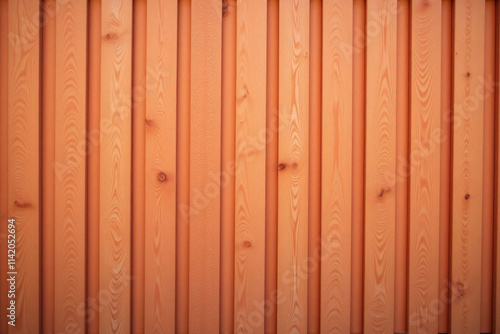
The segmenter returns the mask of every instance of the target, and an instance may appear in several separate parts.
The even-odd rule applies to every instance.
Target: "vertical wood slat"
[[[308,196],[309,104],[309,1],[300,0],[288,1],[282,0],[279,4],[280,17],[279,22],[279,127],[278,203],[278,279],[277,288],[284,301],[277,305],[277,332],[307,331],[307,313],[308,229]]]
[[[409,268],[408,273],[409,333],[438,333],[438,308],[439,242],[439,221],[440,209],[439,205],[440,191],[439,183],[440,173],[441,103],[441,63],[434,60],[441,58],[441,1],[419,0],[412,2],[411,69],[411,131],[410,150],[411,154],[410,169],[409,236]]]
[[[495,51],[494,47],[495,43],[495,0],[486,0],[485,3],[485,66],[484,79],[482,83],[484,93],[483,97],[478,98],[484,98],[484,132],[483,142],[484,148],[483,181],[482,186],[483,190],[482,213],[481,270],[481,308],[480,333],[490,333],[492,326],[492,305],[493,253],[494,215],[494,159],[495,155],[494,150],[495,125],[494,106],[494,89]]]
[[[267,52],[266,37],[267,24],[266,20],[267,4],[266,0],[241,0],[237,2],[236,23],[236,108],[235,131],[236,146],[235,175],[235,257],[234,300],[234,332],[264,333],[265,306],[264,297],[265,275],[264,271],[265,255],[265,230],[266,186],[265,182],[266,156],[266,86],[262,83],[266,81],[266,56]]]
[[[353,40],[352,28],[353,22],[353,4],[348,2],[323,2],[323,50],[322,123],[321,212],[321,309],[321,332],[330,333],[350,333],[351,283],[351,189],[352,171],[353,93],[353,58],[355,50],[349,48]]]
[[[480,78],[484,78],[484,32],[485,2],[481,1],[462,0],[455,3],[454,52],[453,119],[453,158],[452,201],[451,270],[452,298],[450,322],[452,333],[480,332],[480,293],[481,271],[481,242],[483,165],[483,97],[476,97],[475,92],[482,86]]]
[[[493,308],[492,317],[493,315],[492,333],[496,334],[500,333],[500,253],[500,230],[499,226],[500,218],[500,134],[500,88],[497,84],[494,91],[495,93],[495,163],[495,207],[494,211],[495,215],[494,244],[494,279],[493,284],[494,288],[493,295]],[[495,47],[495,60],[496,64],[495,71],[495,80],[497,83],[500,79],[500,6],[496,5],[496,23],[495,30],[496,34]]]
[[[220,177],[221,137],[221,38],[222,2],[216,1],[194,0],[191,5],[191,114],[190,145],[190,213],[189,302],[189,331],[195,333],[215,333],[219,331],[220,228],[220,191],[221,181]]]
[[[365,192],[365,246],[364,333],[394,332],[394,266],[395,222],[395,193],[394,189],[396,166],[396,44],[397,2],[393,0],[367,1],[367,38],[370,37],[366,49],[366,140]]]
[[[85,199],[86,187],[85,131],[86,127],[86,67],[87,63],[86,50],[87,35],[86,30],[87,14],[87,0],[78,0],[59,5],[55,25],[55,43],[56,47],[55,60],[55,164],[63,169],[56,168],[54,191],[55,198],[54,247],[54,267],[55,271],[54,282],[55,332],[85,331],[84,314],[80,311],[85,304],[86,226],[86,203]],[[53,131],[46,127],[45,131]]]
[[[131,52],[132,26],[132,5],[131,1],[115,0],[103,0],[101,10],[102,14],[101,39],[101,101],[100,188],[100,290],[106,289],[109,293],[109,297],[100,313],[100,331],[114,333],[130,331],[130,322],[122,319],[128,319],[130,312],[130,236],[131,206],[130,202],[131,188]]]
[[[39,2],[35,0],[24,0],[16,1],[10,0],[8,4],[9,8],[8,32],[11,37],[8,48],[8,140],[8,216],[16,220],[16,266],[15,271],[19,273],[16,284],[16,326],[9,328],[9,333],[35,333],[39,331],[39,301],[39,274],[40,204],[39,191],[40,175],[39,171],[40,155],[40,138],[39,71],[40,41],[39,18]]]
[[[7,254],[8,250],[7,245],[7,240],[8,224],[5,223],[8,219],[8,140],[8,82],[9,75],[8,54],[8,32],[9,28],[8,23],[8,0],[1,0],[0,3],[0,111],[0,184],[4,185],[0,187],[0,254]],[[7,319],[8,295],[8,285],[3,283],[0,287],[0,319]],[[7,256],[0,256],[0,269],[7,268]],[[0,332],[7,333],[8,329],[8,322],[3,320],[0,324]],[[5,274],[1,272],[0,279],[2,280],[6,279]]]
[[[147,1],[147,30],[148,42],[147,46],[146,117],[145,121],[146,127],[146,205],[145,282],[145,333],[165,332],[175,328],[175,293],[176,223],[175,213],[177,176],[176,171],[176,121],[177,105],[176,101],[177,89],[176,85],[177,57],[177,1]]]
[[[352,131],[352,206],[351,257],[351,289],[350,300],[351,308],[350,310],[351,322],[350,332],[357,334],[363,332],[363,304],[364,228],[364,188],[365,144],[365,35],[365,0],[355,0],[353,3],[353,27],[352,50],[353,74]]]
[[[451,0],[444,0],[442,3],[441,45],[442,43],[441,68],[441,133],[440,188],[441,192],[440,196],[439,247],[439,306],[441,311],[438,316],[438,333],[447,333],[448,329],[449,301],[448,303],[449,289],[449,265],[450,211],[451,147],[451,114],[452,64],[450,60],[452,56],[452,5]]]

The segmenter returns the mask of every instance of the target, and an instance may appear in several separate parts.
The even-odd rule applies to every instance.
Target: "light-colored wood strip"
[[[56,14],[59,8],[54,0],[44,0],[43,5],[43,15],[42,62],[42,143],[42,215],[42,283],[42,296],[43,316],[41,320],[43,332],[55,332],[55,327],[55,203],[55,178],[56,172],[60,178],[65,169],[64,165],[55,164],[55,142],[56,96]]]
[[[439,205],[440,191],[439,185],[440,173],[441,89],[441,63],[434,60],[441,58],[441,0],[414,0],[411,5],[412,21],[411,40],[411,136],[410,145],[411,159],[409,169],[410,174],[409,236],[408,295],[409,333],[438,333],[438,307],[439,241],[439,222],[440,209]]]
[[[323,2],[323,34],[322,121],[321,198],[321,302],[321,333],[350,333],[351,296],[351,253],[352,175],[353,87],[353,63],[354,49],[349,49],[353,40],[353,4],[348,2]]]
[[[8,203],[8,217],[16,219],[16,266],[15,271],[19,273],[16,280],[16,326],[9,328],[9,333],[35,333],[39,331],[39,307],[40,303],[39,284],[40,274],[39,270],[40,228],[40,178],[39,167],[40,161],[40,115],[39,92],[40,38],[39,19],[40,3],[35,0],[9,0],[9,18],[8,27],[9,33],[8,60],[9,64],[8,81]]]
[[[148,39],[147,58],[146,115],[146,161],[145,165],[146,175],[146,210],[145,287],[145,333],[171,332],[175,327],[175,293],[176,221],[176,150],[177,76],[177,2],[173,0],[165,1],[155,0],[147,2],[147,33]]]
[[[219,328],[220,240],[220,187],[224,185],[221,176],[221,59],[222,5],[221,1],[194,0],[191,4],[191,110],[190,147],[190,201],[189,212],[190,216],[189,299],[189,331],[193,333],[217,333]]]
[[[220,293],[220,333],[227,333],[232,332],[235,325],[234,319],[235,301],[235,205],[235,161],[236,141],[235,137],[236,117],[236,47],[237,29],[236,25],[237,15],[237,0],[222,0],[222,67],[221,82],[222,97],[221,104],[221,172],[224,182],[221,186],[221,224]]]
[[[398,0],[397,27],[397,49],[396,114],[396,179],[395,192],[396,218],[395,233],[396,237],[395,242],[395,283],[394,328],[395,333],[406,333],[407,307],[407,268],[408,246],[408,194],[409,180],[408,176],[409,118],[409,50],[410,2],[407,0]]]
[[[455,3],[454,49],[453,61],[454,65],[453,104],[453,149],[452,210],[451,287],[451,301],[450,330],[453,334],[480,332],[481,262],[481,240],[482,236],[483,164],[483,116],[484,98],[475,93],[484,86],[481,80],[484,76],[485,28],[485,1],[462,0]]]
[[[320,333],[320,309],[321,299],[320,295],[321,269],[321,208],[322,204],[321,199],[321,178],[322,122],[322,55],[322,0],[310,0],[310,49],[309,78],[310,82],[309,89],[309,119],[310,123],[309,128],[309,193],[308,208],[309,212],[308,217],[308,265],[307,322],[307,331],[310,333]]]
[[[88,7],[88,80],[87,84],[88,104],[87,171],[87,297],[87,330],[89,334],[99,334],[99,272],[100,267],[99,263],[100,251],[99,242],[100,228],[100,104],[101,70],[100,66],[101,48],[101,4],[100,0],[90,0]]]
[[[494,277],[493,284],[494,288],[493,293],[493,310],[492,314],[493,320],[492,329],[492,333],[499,334],[500,332],[500,249],[500,231],[499,227],[500,219],[500,133],[500,89],[498,85],[496,85],[494,93],[495,93],[495,180],[494,217],[495,221],[494,236]],[[495,30],[496,34],[495,49],[495,81],[498,82],[500,78],[500,6],[496,5],[496,23]]]
[[[495,45],[495,0],[486,0],[485,5],[485,70],[483,83],[484,101],[484,148],[483,179],[482,227],[481,256],[481,308],[480,333],[491,333],[492,325],[493,251],[494,217],[494,171],[495,147],[494,143],[495,133],[495,102],[494,97],[495,73],[495,49],[491,46]]]
[[[234,333],[264,333],[265,302],[264,297],[265,230],[266,186],[264,177],[266,170],[266,52],[267,2],[263,0],[240,0],[237,4],[236,57],[236,120],[235,201],[235,240]]]
[[[351,333],[359,334],[363,332],[363,282],[364,260],[363,254],[364,250],[364,177],[365,155],[365,0],[353,0],[353,34],[352,43],[347,45],[352,45],[353,78],[352,127],[352,206],[351,267],[351,293],[350,298],[351,308],[350,313],[351,325],[350,329]]]
[[[265,176],[266,184],[266,212],[265,217],[266,225],[265,232],[266,236],[265,241],[265,325],[265,333],[271,333],[276,332],[277,328],[277,251],[278,191],[278,170],[276,167],[278,164],[278,135],[279,79],[279,0],[267,0],[267,64],[266,68],[267,72],[266,81],[267,90],[266,99],[266,127],[267,131],[266,138],[266,172]]]
[[[176,293],[175,298],[176,302],[176,323],[175,331],[179,333],[189,333],[189,233],[190,228],[189,224],[190,174],[190,79],[191,53],[191,0],[182,0],[178,2],[177,67],[177,160],[176,171],[177,175],[176,184],[176,268]]]
[[[153,314],[154,310],[145,310],[145,300],[148,293],[147,289],[155,284],[145,285],[145,268],[147,264],[154,256],[147,256],[145,248],[145,237],[146,223],[152,221],[146,218],[146,196],[153,191],[146,188],[146,145],[145,131],[146,109],[146,80],[147,29],[147,1],[143,0],[133,1],[133,32],[132,55],[133,59],[132,66],[132,163],[132,223],[131,268],[133,279],[131,283],[131,296],[132,300],[131,307],[131,333],[145,333],[145,318],[147,314]],[[154,321],[147,323],[155,325]],[[148,241],[154,241],[151,237]]]
[[[367,4],[366,89],[366,135],[365,230],[365,252],[364,317],[364,333],[394,333],[394,296],[395,206],[396,140],[396,56],[397,0],[374,1],[370,0]]]
[[[130,321],[123,321],[130,316],[130,271],[131,169],[131,73],[132,2],[123,0],[103,0],[101,12],[101,95],[100,104],[101,108],[100,169],[100,290],[105,289],[110,293],[107,302],[101,301],[100,324],[100,332],[113,333],[124,333],[130,331]]]
[[[307,332],[308,244],[308,209],[309,129],[309,1],[301,0],[282,0],[279,4],[279,137],[278,192],[278,289],[283,301],[277,305],[277,332]]]
[[[452,65],[451,59],[452,55],[452,7],[451,0],[442,0],[442,6],[441,43],[442,47],[441,62],[441,142],[440,153],[441,157],[440,162],[440,191],[439,246],[439,300],[438,329],[438,333],[448,333],[448,326],[449,304],[448,300],[449,292],[449,260],[450,216],[450,191],[451,169],[451,87],[452,81],[451,77]]]
[[[0,3],[0,111],[0,182],[3,186],[0,189],[0,220],[3,224],[0,223],[0,254],[8,254],[7,241],[8,224],[4,223],[8,221],[8,125],[8,70],[8,14],[8,0],[1,0]],[[7,319],[7,308],[9,305],[8,292],[9,288],[7,284],[2,284],[0,287],[0,319]],[[8,322],[4,321],[0,323],[0,332],[4,333],[8,333]],[[7,268],[7,256],[0,256],[0,268]],[[3,273],[1,278],[4,278]]]
[[[58,5],[55,26],[55,143],[55,193],[54,250],[55,326],[55,332],[85,332],[84,314],[80,311],[85,306],[86,220],[86,152],[85,148],[86,112],[86,69],[87,61],[86,50],[87,34],[86,30],[87,16],[87,0],[77,0]],[[44,131],[51,131],[49,127]]]

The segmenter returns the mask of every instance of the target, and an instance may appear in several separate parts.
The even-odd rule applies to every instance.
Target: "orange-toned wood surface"
[[[499,49],[500,5],[495,0],[355,0],[351,2],[321,0],[0,0],[0,325],[0,333],[478,333],[499,333],[500,288],[499,235]],[[9,326],[9,320],[7,218],[16,218],[16,327]]]

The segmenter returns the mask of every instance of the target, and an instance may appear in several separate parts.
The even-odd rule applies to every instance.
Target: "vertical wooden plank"
[[[107,289],[109,295],[106,302],[100,301],[103,306],[100,315],[100,331],[108,333],[124,333],[130,331],[130,321],[123,321],[130,316],[130,221],[131,205],[130,201],[131,187],[131,50],[132,24],[132,2],[121,0],[103,0],[101,11],[102,15],[101,36],[101,135],[100,160],[100,289]]]
[[[39,187],[40,177],[39,168],[40,158],[39,151],[40,147],[39,134],[40,122],[39,87],[39,46],[40,42],[39,23],[39,2],[34,0],[23,0],[19,1],[9,1],[9,35],[8,60],[9,64],[8,83],[8,184],[8,217],[16,219],[16,265],[14,271],[18,273],[16,283],[16,326],[8,329],[10,333],[36,333],[39,329],[39,240],[40,208]]]
[[[440,189],[441,190],[440,199],[439,258],[439,303],[440,311],[438,317],[438,333],[448,333],[449,297],[449,255],[450,233],[450,191],[451,169],[451,117],[452,57],[452,5],[451,0],[442,0],[442,22],[441,43],[442,47],[441,64],[441,130]]]
[[[495,95],[495,183],[494,216],[495,222],[494,233],[494,277],[493,284],[494,288],[493,295],[493,310],[492,314],[493,318],[493,324],[492,333],[496,334],[500,333],[500,256],[499,252],[500,232],[499,224],[500,220],[500,133],[500,89],[497,84],[494,91]],[[496,34],[495,47],[495,81],[498,82],[500,78],[500,6],[496,5],[496,23],[495,30]]]
[[[146,166],[146,190],[145,297],[145,333],[171,332],[175,327],[175,290],[176,226],[175,214],[176,202],[176,150],[177,76],[177,1],[165,1],[156,0],[147,2],[147,62],[148,76],[146,98]],[[155,73],[155,80],[149,77],[150,73]]]
[[[0,279],[3,281],[7,279],[6,269],[8,264],[6,255],[8,251],[7,245],[8,219],[8,124],[8,80],[9,76],[8,55],[8,0],[1,0],[0,3],[0,183],[2,186],[0,189],[0,255],[0,271],[1,269]],[[7,319],[8,295],[9,286],[3,283],[0,287],[0,319]],[[8,325],[7,321],[3,321],[0,325],[0,332],[7,333],[8,329]]]
[[[41,231],[42,237],[42,287],[41,291],[42,297],[43,316],[41,320],[42,331],[51,333],[55,331],[55,180],[56,172],[60,178],[65,169],[63,165],[55,164],[55,148],[56,90],[56,15],[58,7],[55,0],[44,0],[43,5],[43,14],[42,46],[42,88],[41,92],[42,112],[42,127],[41,131],[42,157],[41,165],[42,175],[42,227]]]
[[[39,24],[39,2],[32,0],[9,1],[9,13],[8,32],[9,36],[8,59],[9,64],[8,83],[8,185],[8,217],[16,219],[16,264],[15,269],[8,269],[18,272],[16,283],[16,326],[8,329],[12,333],[37,332],[39,328],[39,237],[40,211],[39,184],[40,180],[39,165],[40,160],[39,151],[39,129],[40,125],[39,104],[39,45],[40,41]]]
[[[191,7],[191,89],[190,188],[190,216],[189,299],[189,331],[195,333],[215,333],[219,331],[220,223],[220,189],[222,182],[220,171],[221,142],[221,37],[222,5],[220,1],[193,0]]]
[[[191,0],[179,0],[178,5],[177,64],[177,145],[176,168],[177,178],[176,201],[177,205],[176,210],[176,293],[175,297],[176,309],[176,323],[175,331],[179,333],[189,333],[189,235],[190,227],[189,223],[190,179],[190,110],[190,77],[191,55]]]
[[[277,236],[278,206],[278,170],[276,167],[278,164],[278,141],[279,87],[279,0],[267,0],[267,60],[266,69],[267,71],[266,82],[267,89],[266,100],[266,171],[265,177],[266,181],[266,212],[265,219],[266,223],[265,258],[265,333],[271,333],[277,331]]]
[[[55,42],[57,51],[55,55],[55,162],[56,167],[55,182],[55,193],[54,250],[55,326],[55,332],[76,332],[85,330],[84,315],[81,311],[81,306],[85,304],[85,260],[86,208],[86,170],[85,147],[81,145],[85,142],[86,116],[86,45],[87,1],[79,0],[58,5],[55,26]]]
[[[279,5],[279,118],[280,126],[279,130],[278,205],[278,290],[283,300],[277,307],[277,332],[307,332],[307,307],[308,203],[309,104],[309,1],[301,0],[281,0]]]
[[[100,303],[99,296],[100,267],[99,263],[100,251],[100,141],[100,110],[101,64],[100,60],[101,54],[101,0],[90,0],[88,7],[88,79],[87,83],[88,99],[88,137],[86,142],[88,155],[87,166],[87,287],[87,313],[86,317],[87,329],[89,334],[99,334],[99,307]]]
[[[365,41],[365,0],[353,0],[353,33],[352,44],[353,77],[352,128],[352,206],[351,273],[351,325],[350,329],[351,333],[359,334],[363,332],[363,282],[364,260],[364,176],[365,158],[365,52],[366,48]]]
[[[409,122],[409,67],[410,1],[406,0],[398,0],[397,27],[396,102],[396,167],[395,204],[396,208],[395,215],[395,283],[394,328],[395,333],[406,333],[407,309],[407,276],[408,238],[408,198],[409,176],[408,172]]]
[[[441,90],[441,63],[434,60],[441,58],[441,0],[416,0],[412,2],[411,19],[412,24],[411,35],[411,99],[410,183],[408,291],[409,333],[437,333],[438,327],[439,226],[440,170]]]
[[[494,91],[495,49],[491,46],[495,45],[495,0],[486,0],[485,3],[485,68],[484,79],[482,81],[484,97],[478,96],[480,98],[484,98],[484,149],[483,178],[482,226],[481,257],[481,306],[480,333],[490,333],[492,329],[492,301],[493,255],[494,213],[494,164],[495,150],[494,140],[495,136]]]
[[[321,227],[322,252],[321,259],[321,333],[350,333],[351,281],[351,219],[352,171],[353,85],[353,62],[354,50],[349,48],[353,41],[353,4],[348,2],[323,2],[323,29],[322,126],[322,148]]]
[[[396,165],[396,50],[397,0],[368,0],[367,5],[367,21],[366,74],[366,172],[365,195],[365,267],[364,304],[364,333],[393,333],[394,323],[394,267],[395,235],[395,190],[394,192]]]
[[[131,242],[131,269],[133,278],[131,286],[131,329],[132,333],[143,333],[145,329],[145,315],[151,313],[145,310],[146,288],[155,284],[145,285],[145,268],[147,264],[154,256],[146,257],[145,242],[145,233],[147,221],[145,203],[146,198],[146,174],[145,170],[146,160],[146,140],[145,136],[146,118],[146,79],[147,35],[147,2],[143,0],[138,0],[133,2],[132,81],[132,192],[131,205],[132,203]],[[152,189],[147,189],[151,193]]]
[[[483,161],[483,97],[476,94],[477,90],[483,88],[480,79],[484,77],[484,35],[485,1],[462,0],[455,3],[454,51],[453,120],[453,132],[452,235],[451,268],[452,300],[450,322],[452,333],[468,333],[480,331],[481,255],[481,245]]]
[[[237,0],[222,0],[222,16],[221,89],[221,174],[225,184],[221,184],[221,217],[220,223],[221,227],[220,270],[220,332],[225,333],[232,332],[234,327],[235,289],[235,173],[235,150],[236,141],[235,137],[236,99],[236,43],[237,30],[236,26],[237,16]]]
[[[236,120],[235,201],[235,239],[234,332],[264,333],[264,293],[265,231],[266,186],[264,177],[266,165],[266,84],[266,54],[267,2],[263,0],[241,0],[237,3],[236,58]]]
[[[307,315],[307,331],[310,333],[320,333],[320,313],[321,296],[320,292],[321,272],[321,195],[321,182],[322,122],[322,37],[322,0],[310,0],[310,35],[309,90],[309,166],[308,176],[309,180],[308,201],[308,248]]]

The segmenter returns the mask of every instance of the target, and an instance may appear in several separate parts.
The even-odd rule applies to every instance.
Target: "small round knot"
[[[278,165],[278,169],[281,170],[285,169],[286,168],[285,164],[281,163]]]
[[[158,175],[158,181],[162,182],[166,181],[167,177],[166,176],[163,172],[160,172]]]
[[[466,194],[465,197],[466,201],[467,200],[470,198],[470,194]]]

